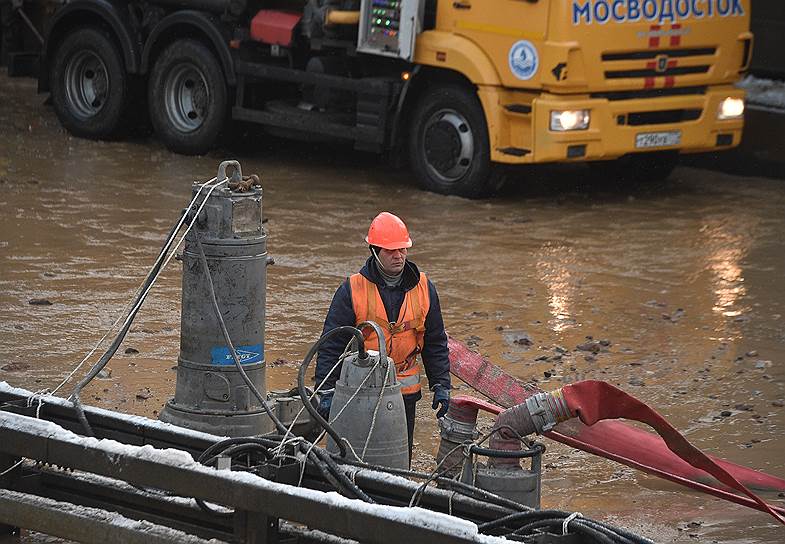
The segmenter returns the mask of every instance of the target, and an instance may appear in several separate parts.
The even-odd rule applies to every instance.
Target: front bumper
[[[690,153],[729,148],[739,145],[744,119],[718,120],[717,114],[721,101],[728,96],[743,98],[745,92],[732,86],[711,87],[702,94],[612,100],[581,95],[527,94],[499,88],[481,88],[479,94],[488,119],[492,161],[511,164],[615,159],[629,153],[661,151],[676,151]],[[555,110],[590,109],[591,123],[587,130],[568,132],[555,132],[550,130],[550,111]],[[681,131],[681,140],[678,145],[640,149],[636,148],[636,134],[667,131]],[[672,122],[663,122],[671,112],[688,111],[697,117],[691,120]]]

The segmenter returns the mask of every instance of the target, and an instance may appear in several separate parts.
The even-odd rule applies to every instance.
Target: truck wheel
[[[648,183],[660,181],[667,179],[678,164],[678,152],[652,152],[647,153],[628,155],[614,161],[593,162],[589,163],[595,174],[611,185],[623,186],[636,183]]]
[[[97,28],[83,28],[68,35],[57,47],[50,70],[51,94],[55,111],[62,125],[74,135],[94,139],[108,138],[116,134],[121,128],[125,110],[128,105],[128,80],[121,54],[117,46],[107,33]]]
[[[227,114],[227,90],[223,72],[211,50],[200,42],[188,38],[175,42],[165,49],[155,62],[149,82],[148,92],[150,115],[154,129],[169,149],[175,152],[188,155],[203,154],[211,148],[223,127]]]
[[[484,113],[476,94],[471,90],[462,86],[450,85],[428,90],[414,109],[410,130],[409,151],[412,167],[425,188],[434,192],[472,198],[480,198],[493,193],[501,187],[503,181],[500,169],[491,164],[488,133]]]

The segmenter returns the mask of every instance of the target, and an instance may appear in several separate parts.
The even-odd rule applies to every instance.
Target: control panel
[[[416,36],[421,30],[422,26],[423,0],[362,0],[358,42],[358,51],[386,56],[396,57],[411,61],[414,55],[414,45]]]

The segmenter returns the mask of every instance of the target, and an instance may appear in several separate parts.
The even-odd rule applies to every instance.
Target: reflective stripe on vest
[[[420,366],[417,361],[417,356],[422,350],[424,343],[425,321],[430,305],[429,291],[426,276],[422,272],[416,287],[406,292],[397,321],[390,322],[376,285],[358,273],[351,276],[350,281],[353,308],[356,316],[356,324],[365,321],[373,321],[381,327],[385,335],[385,344],[389,355],[395,363],[397,379],[401,386],[404,395],[420,392]],[[376,335],[370,328],[364,331],[367,349],[378,349],[378,341]]]

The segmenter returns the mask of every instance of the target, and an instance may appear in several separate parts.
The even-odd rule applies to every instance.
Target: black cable
[[[320,459],[317,452],[324,451],[304,440],[300,440],[297,447],[309,457],[313,466],[317,468],[326,480],[338,491],[342,491],[344,495],[372,502],[372,500],[360,490],[340,470],[336,463],[330,458],[326,460]],[[272,449],[279,448],[283,436],[269,436],[265,437],[248,437],[230,438],[212,445],[200,455],[199,462],[203,462],[223,448],[247,442],[253,442]]]
[[[589,518],[585,518],[588,523],[595,523],[605,528],[613,531],[633,544],[656,544],[654,541],[644,536],[635,534],[621,527],[611,526],[598,522]]]
[[[514,511],[516,513],[523,509],[529,511],[530,507],[474,486],[450,478],[442,477],[436,477],[434,480],[441,485],[468,497],[489,502],[499,507]],[[341,463],[355,466],[375,471],[421,479],[430,479],[433,475],[406,469],[399,469],[370,464],[360,461],[355,461],[342,458]]]
[[[336,478],[339,482],[340,486],[354,494],[357,498],[365,502],[372,503],[376,502],[354,483],[336,463],[329,454],[323,448],[314,447],[312,452]],[[322,464],[316,463],[317,467],[321,468]]]
[[[271,461],[274,459],[274,455],[270,452],[268,448],[259,444],[249,442],[251,443],[240,444],[234,445],[229,447],[219,455],[234,458],[240,454],[255,452],[260,452],[264,457],[266,461]]]
[[[590,540],[590,542],[598,544],[616,544],[619,543],[609,536],[593,528],[589,527],[585,524],[581,523],[582,518],[574,518],[569,525],[570,532],[580,534]],[[559,531],[562,527],[565,518],[548,518],[532,522],[509,534],[533,534],[536,529],[547,528]]]
[[[560,530],[565,521],[572,513],[556,510],[531,510],[533,511],[514,513],[478,526],[479,532],[486,532],[493,528],[505,527],[513,531],[504,536],[518,535],[525,533],[531,533],[535,529],[547,526]],[[633,534],[623,529],[611,526],[589,518],[577,517],[572,519],[569,526],[575,532],[580,532],[593,542],[604,544],[654,544],[654,542],[644,537]],[[516,528],[515,524],[525,522],[521,526]]]
[[[116,352],[124,339],[135,317],[147,296],[149,287],[153,282],[161,269],[165,256],[168,252],[174,240],[177,231],[181,225],[181,219],[189,210],[184,209],[167,236],[166,240],[157,257],[154,265],[146,277],[124,325],[115,337],[109,347],[96,364],[92,367],[88,373],[75,387],[70,397],[72,401],[79,420],[82,424],[88,436],[94,437],[95,435],[85,415],[80,398],[80,394],[83,388],[93,380],[106,365]]]
[[[316,467],[329,483],[337,490],[350,497],[373,503],[374,501],[349,479],[333,459],[322,449],[304,440],[299,440],[298,446],[303,453],[308,455],[312,465]],[[225,439],[210,446],[199,456],[198,461],[207,464],[221,452],[225,454],[229,453],[232,448],[240,447],[245,444],[254,444],[267,449],[274,449],[279,447],[283,436],[269,436],[265,437],[241,437]],[[268,451],[271,460],[273,457],[272,453]]]
[[[267,446],[267,444],[262,442],[260,439],[252,437],[238,437],[234,438],[229,438],[215,443],[208,447],[205,451],[201,453],[197,461],[204,464],[208,458],[217,456],[215,452],[221,451],[233,445],[253,442],[263,446]]]
[[[642,542],[638,539],[629,539],[622,529],[605,525],[589,518],[578,518],[581,519],[581,523],[587,526],[605,534],[617,544],[639,544]]]
[[[312,406],[305,388],[305,377],[307,370],[309,364],[323,342],[337,334],[346,333],[351,333],[355,338],[358,348],[358,358],[362,360],[368,357],[364,347],[364,338],[360,330],[351,326],[342,326],[332,329],[324,334],[312,345],[301,364],[298,374],[298,391],[305,408],[314,419],[330,436],[334,441],[339,449],[341,458],[345,458],[347,454],[347,450],[344,443],[345,439],[339,435],[327,421],[319,414],[317,409]]]
[[[567,517],[571,514],[558,510],[532,510],[525,512],[517,512],[490,522],[487,522],[478,526],[478,530],[482,532],[514,522],[535,519],[545,516],[554,515]]]

